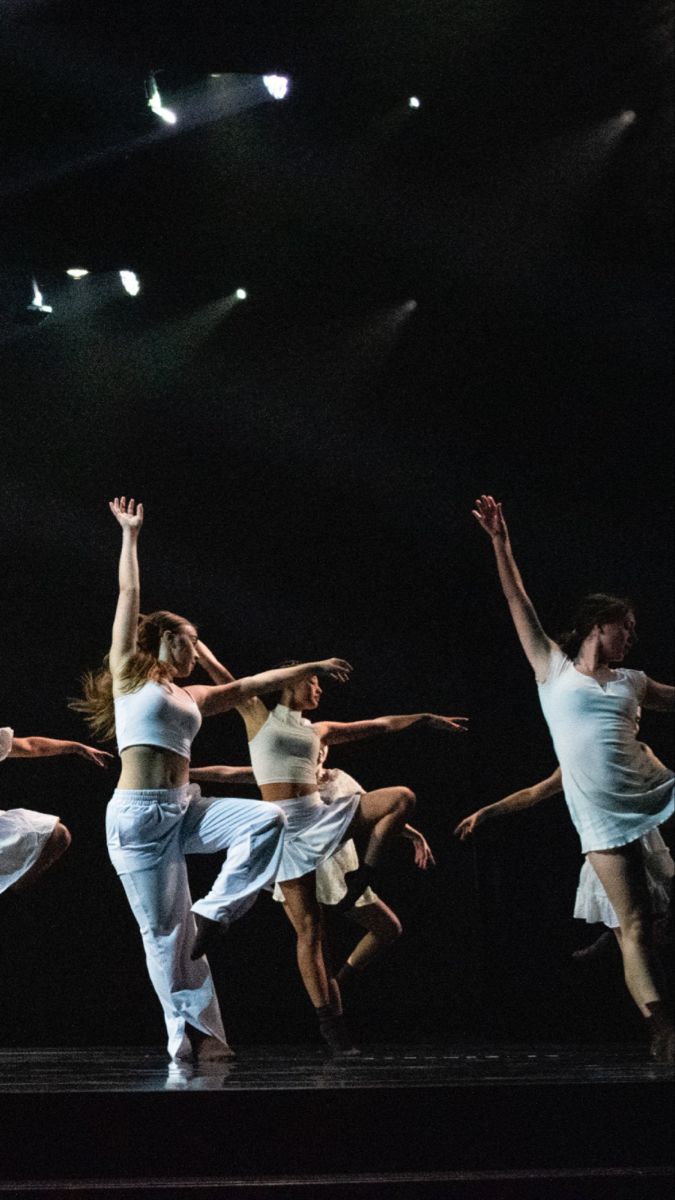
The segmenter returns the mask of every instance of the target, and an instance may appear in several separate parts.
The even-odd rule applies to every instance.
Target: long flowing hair
[[[189,623],[186,619],[166,610],[161,610],[148,614],[140,614],[138,620],[137,649],[128,659],[118,680],[118,685],[125,694],[137,691],[147,682],[171,682],[175,675],[175,669],[171,663],[159,661],[159,652],[162,636],[167,630],[172,632]],[[81,679],[82,697],[71,700],[68,707],[82,714],[93,735],[104,742],[115,738],[115,719],[112,675],[109,664],[109,655],[106,655],[101,666],[95,670],[85,672]]]
[[[571,659],[576,658],[584,641],[596,626],[617,621],[623,621],[630,613],[634,612],[634,606],[628,597],[618,597],[603,593],[594,593],[586,596],[580,601],[575,615],[573,628],[559,637],[559,643],[564,653]]]

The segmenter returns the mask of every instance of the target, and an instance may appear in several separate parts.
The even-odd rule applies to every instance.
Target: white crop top
[[[280,783],[290,782],[308,784],[315,788],[317,781],[317,770],[320,748],[320,740],[309,721],[303,718],[301,713],[290,709],[286,705],[278,704],[249,744],[250,759],[257,784]]]
[[[148,681],[139,689],[114,698],[117,745],[119,753],[130,746],[147,745],[169,750],[185,758],[190,759],[191,744],[202,723],[201,713],[197,705],[187,691],[173,684]]]

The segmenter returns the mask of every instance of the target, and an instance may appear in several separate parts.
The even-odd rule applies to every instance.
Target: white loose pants
[[[228,850],[228,856],[210,892],[193,909],[226,925],[249,909],[262,888],[273,879],[279,866],[285,820],[282,812],[270,803],[230,798],[204,798],[195,784],[173,789],[116,790],[107,808],[106,829],[109,855],[123,885],[143,938],[149,975],[163,1009],[168,1035],[168,1052],[172,1058],[190,1057],[191,1049],[186,1033],[187,1024],[226,1043],[225,1034],[209,966],[205,957],[193,962],[190,957],[195,935],[185,855]]]

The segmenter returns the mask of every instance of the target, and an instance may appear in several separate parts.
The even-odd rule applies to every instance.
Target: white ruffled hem
[[[20,808],[4,811],[0,810],[0,892],[7,890],[31,868],[38,859],[58,820],[57,816]]]
[[[668,909],[670,898],[670,881],[675,873],[675,864],[659,831],[654,829],[640,838],[650,899],[653,914],[664,913]],[[575,900],[574,917],[590,924],[601,923],[612,929],[619,927],[619,920],[590,862],[586,860],[582,866]]]

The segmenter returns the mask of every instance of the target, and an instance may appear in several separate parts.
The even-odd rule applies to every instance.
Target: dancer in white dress
[[[586,597],[579,609],[573,632],[558,644],[545,634],[516,566],[501,505],[485,494],[477,500],[473,515],[491,539],[501,583],[520,641],[535,672],[541,704],[561,767],[565,799],[585,852],[617,916],[626,984],[639,1010],[649,1023],[653,1056],[671,1062],[675,1056],[675,1032],[671,1015],[656,981],[650,942],[650,908],[640,838],[667,822],[675,809],[675,776],[636,739],[639,707],[671,712],[675,706],[675,688],[619,666],[634,638],[635,618],[631,602],[602,594]]]
[[[456,827],[454,832],[463,842],[473,836],[478,829],[498,818],[523,811],[563,792],[562,771],[559,766],[549,777],[509,795],[492,804],[483,807],[464,818]],[[653,829],[639,838],[649,895],[651,912],[654,916],[666,913],[669,909],[671,881],[675,873],[675,863],[658,829]],[[619,919],[590,861],[585,859],[580,872],[573,914],[575,918],[590,924],[604,924],[608,930],[619,931]],[[582,957],[586,951],[576,952]],[[646,753],[652,752],[645,746]]]
[[[143,936],[148,972],[163,1009],[171,1058],[224,1058],[230,1054],[207,961],[192,955],[196,933],[184,855],[229,849],[227,859],[208,895],[193,907],[202,919],[217,920],[221,928],[249,909],[261,887],[273,879],[281,861],[285,816],[277,806],[249,800],[203,798],[188,778],[191,743],[204,717],[226,711],[251,696],[318,673],[346,680],[349,666],[335,659],[266,673],[219,686],[177,687],[173,679],[189,676],[196,661],[197,630],[188,620],[165,611],[141,616],[137,541],[143,520],[143,507],[121,497],[109,505],[122,530],[118,598],[109,657],[99,671],[84,677],[85,700],[73,703],[100,737],[117,736],[122,765],[118,787],[108,807],[106,823],[109,852]]]
[[[316,893],[315,871],[349,838],[361,832],[368,839],[362,861],[345,875],[345,893],[335,909],[348,911],[374,880],[375,868],[385,844],[404,827],[416,799],[406,787],[383,788],[369,793],[353,792],[337,798],[329,804],[323,802],[316,786],[321,740],[316,728],[303,718],[303,712],[316,709],[322,692],[317,675],[287,684],[275,698],[279,700],[271,712],[257,696],[236,706],[246,725],[254,776],[264,799],[280,805],[286,817],[287,825],[280,867],[276,877],[284,895],[287,914],[296,932],[298,965],[307,992],[318,1016],[320,1034],[333,1053],[355,1052],[343,1023],[338,985],[330,972],[320,905]],[[231,679],[231,674],[201,642],[198,648],[199,660],[213,680]],[[214,936],[215,928],[204,928],[204,946]]]
[[[65,853],[71,843],[71,833],[56,815],[20,808],[0,811],[0,893],[9,889],[20,891],[32,884]],[[107,752],[73,741],[34,736],[16,738],[10,727],[0,727],[0,761],[10,758],[36,758],[69,755],[77,755],[100,767],[106,766],[113,756]]]

